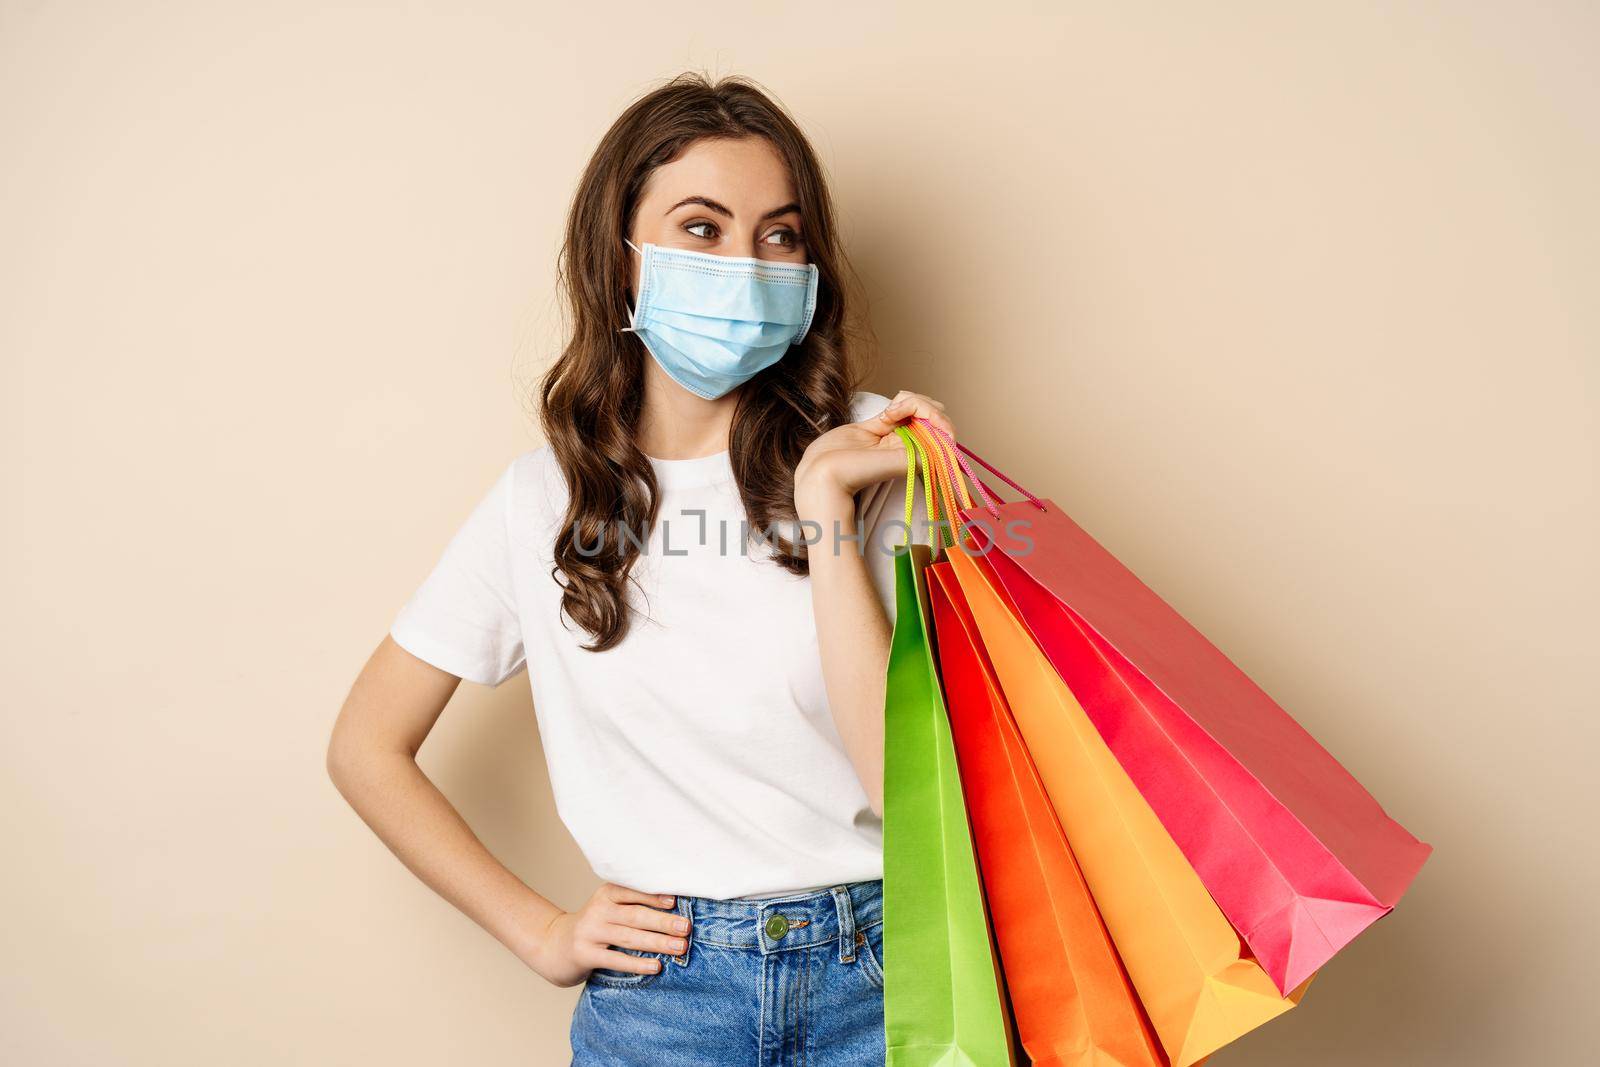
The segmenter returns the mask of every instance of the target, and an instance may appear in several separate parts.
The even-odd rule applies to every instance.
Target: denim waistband
[[[678,956],[662,956],[685,966],[696,944],[771,953],[806,948],[836,942],[841,962],[853,961],[862,939],[857,932],[883,920],[882,879],[841,884],[796,895],[757,899],[720,899],[679,895],[671,910],[691,920],[686,952]]]

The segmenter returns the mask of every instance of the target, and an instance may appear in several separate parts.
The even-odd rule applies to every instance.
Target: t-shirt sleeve
[[[430,573],[399,611],[389,631],[393,640],[415,656],[461,679],[495,687],[516,674],[524,665],[524,650],[513,577],[509,524],[516,463],[512,461],[452,536]]]

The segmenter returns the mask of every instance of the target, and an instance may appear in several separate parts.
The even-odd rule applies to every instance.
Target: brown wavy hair
[[[584,648],[597,652],[617,645],[629,630],[626,585],[640,550],[636,537],[618,536],[618,529],[643,533],[654,525],[660,497],[652,466],[636,443],[647,352],[635,334],[618,332],[630,322],[626,297],[633,280],[627,245],[641,192],[651,172],[702,139],[762,137],[771,143],[789,167],[802,215],[808,260],[820,269],[817,304],[806,338],[738,390],[729,443],[731,464],[751,530],[766,531],[793,515],[793,471],[806,446],[824,431],[850,421],[850,400],[856,381],[847,334],[843,274],[849,268],[836,240],[834,212],[821,165],[806,138],[786,111],[751,80],[735,74],[712,82],[701,73],[687,71],[632,103],[607,131],[585,168],[572,202],[558,264],[558,282],[567,295],[572,336],[540,385],[540,422],[570,491],[566,513],[554,546],[552,575],[563,588],[561,611],[593,638]],[[774,563],[794,573],[808,573],[805,547],[776,533],[768,538]]]

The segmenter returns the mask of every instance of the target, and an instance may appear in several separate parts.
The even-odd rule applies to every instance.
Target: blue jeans
[[[572,1067],[882,1067],[886,1058],[883,1010],[882,931],[882,879],[843,884],[815,892],[758,900],[726,900],[679,895],[672,911],[690,918],[691,928],[683,955],[623,948],[629,954],[662,960],[661,972],[636,974],[603,968],[591,970],[571,1020]]]

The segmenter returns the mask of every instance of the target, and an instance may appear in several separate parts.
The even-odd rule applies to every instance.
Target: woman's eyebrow
[[[734,214],[730,209],[711,198],[699,195],[692,195],[681,200],[667,210],[667,214],[687,204],[698,204],[729,218],[733,218]],[[760,216],[760,221],[790,213],[800,213],[801,209],[798,203],[792,202],[771,210]]]

